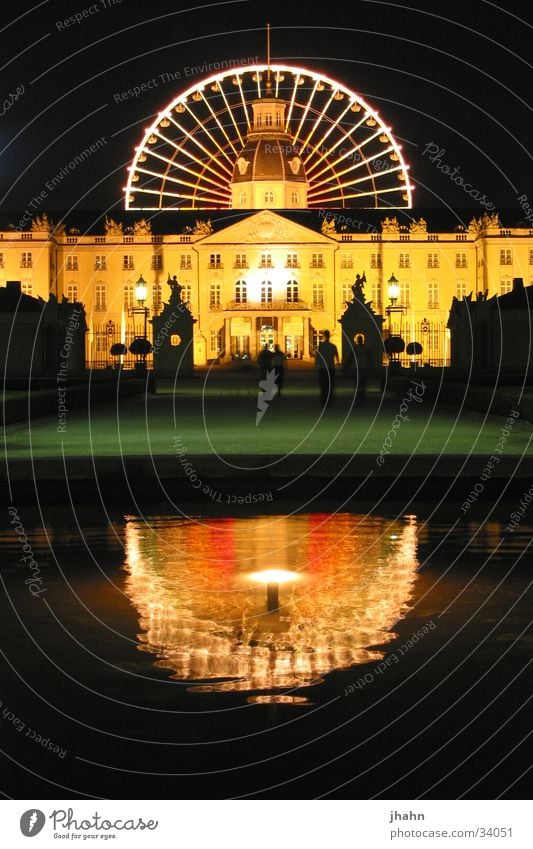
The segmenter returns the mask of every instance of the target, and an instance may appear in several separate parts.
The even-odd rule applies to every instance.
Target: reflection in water
[[[156,519],[149,525],[139,519],[126,520],[126,590],[140,614],[140,649],[157,655],[156,667],[172,670],[174,680],[197,682],[192,689],[202,692],[288,690],[318,683],[321,677],[333,670],[383,658],[383,653],[373,648],[394,639],[393,625],[407,613],[417,570],[415,517],[399,521],[348,515],[313,514],[306,516],[206,520]],[[306,699],[288,693],[250,698],[253,702],[300,703]],[[259,571],[281,570],[273,590],[273,572],[262,581],[252,579]],[[289,582],[283,583],[286,571],[293,573]]]

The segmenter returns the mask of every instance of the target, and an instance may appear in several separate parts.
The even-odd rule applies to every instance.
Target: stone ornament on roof
[[[336,230],[335,219],[327,220],[327,218],[324,218],[321,226],[321,230],[322,234],[327,235],[336,234]]]
[[[142,218],[140,221],[134,223],[133,228],[133,234],[137,236],[150,235],[152,232],[151,223]]]
[[[425,219],[421,217],[418,222],[414,220],[410,223],[409,230],[411,234],[418,233],[423,234],[427,233],[427,223]]]
[[[391,218],[387,217],[381,222],[382,228],[382,233],[399,233],[400,229],[396,215]]]
[[[498,212],[496,212],[489,214],[486,212],[478,219],[473,217],[468,226],[468,232],[478,234],[484,230],[499,229],[502,227]]]
[[[110,218],[106,216],[105,223],[105,229],[106,235],[115,236],[123,236],[123,225],[121,222],[117,222]]]

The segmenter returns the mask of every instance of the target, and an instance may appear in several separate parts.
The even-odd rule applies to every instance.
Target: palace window
[[[347,302],[351,303],[353,299],[353,294],[350,283],[343,283],[341,292],[342,302],[343,306]]]
[[[4,268],[4,254],[2,253],[0,253],[0,268]]]
[[[191,254],[180,254],[180,270],[190,270],[192,267],[192,258]]]
[[[457,268],[466,268],[467,266],[467,257],[466,253],[456,253],[456,257],[455,266]]]
[[[467,290],[468,284],[466,280],[456,280],[456,297],[461,300],[465,298],[467,294]]]
[[[241,191],[239,195],[239,204],[240,206],[244,206],[247,202],[247,194],[245,191]]]
[[[311,266],[313,268],[324,268],[325,266],[323,253],[312,253]]]
[[[272,303],[272,285],[271,281],[262,281],[261,286],[261,303]]]
[[[291,193],[291,203],[296,204],[300,203],[299,202],[299,196],[298,192],[294,191],[292,192]]]
[[[212,253],[214,254],[210,254],[209,263],[209,268],[212,269],[218,268],[222,268],[221,254],[217,253]]]
[[[210,298],[209,303],[211,308],[215,307],[219,307],[221,303],[221,288],[220,284],[215,283],[210,285]]]
[[[163,256],[160,254],[154,254],[151,258],[151,270],[155,270],[160,271],[163,269]]]
[[[235,299],[236,303],[242,304],[247,303],[247,284],[244,278],[236,281],[235,288]]]
[[[273,267],[272,258],[272,253],[261,253],[259,266],[262,268],[269,268]]]
[[[399,302],[402,306],[409,307],[410,305],[410,293],[411,289],[409,281],[401,281],[399,284]]]
[[[320,309],[324,309],[324,301],[323,284],[319,282],[314,282],[312,289],[312,304],[314,308]]]
[[[374,280],[371,285],[371,299],[373,304],[375,308],[381,309],[382,303],[382,287],[380,281]]]
[[[182,289],[181,296],[182,302],[186,303],[190,303],[191,299],[192,291],[190,283],[182,284]]]
[[[78,259],[77,255],[68,255],[66,261],[66,271],[78,271]]]
[[[21,293],[25,295],[32,296],[33,294],[33,285],[31,282],[25,281],[21,283]]]
[[[533,265],[533,249],[529,249],[529,265]]]
[[[500,282],[500,295],[506,294],[512,291],[512,278],[502,278]]]
[[[271,191],[266,191],[264,195],[264,200],[265,204],[270,204],[274,203],[274,193]]]
[[[350,253],[342,253],[341,256],[341,264],[340,262],[341,269],[353,269],[353,255]]]
[[[33,264],[32,259],[32,252],[22,252],[20,266],[23,268],[31,268]]]
[[[428,308],[439,308],[439,285],[437,281],[429,281],[427,293],[428,297],[427,304]]]
[[[274,126],[273,125],[273,114],[270,112],[266,112],[265,115],[265,126],[270,127]]]
[[[410,268],[410,254],[406,253],[400,253],[399,258],[399,267],[402,268]]]
[[[292,279],[287,282],[286,293],[286,298],[287,302],[297,303],[299,299],[299,294],[298,281]]]
[[[512,253],[511,249],[500,249],[500,265],[512,265]]]
[[[152,308],[154,313],[158,313],[161,311],[162,303],[162,284],[154,284],[152,288]]]
[[[371,256],[371,260],[370,262],[371,268],[381,268],[382,266],[382,258],[381,254],[377,253],[372,253]]]
[[[248,268],[247,256],[246,253],[237,253],[235,256],[235,262],[234,267],[238,269],[244,269]]]
[[[106,284],[96,284],[95,289],[95,303],[94,305],[95,311],[102,311],[106,310]]]
[[[287,254],[286,263],[286,268],[298,268],[299,266],[298,257],[297,253],[292,252]]]
[[[429,253],[427,259],[427,267],[430,268],[439,268],[439,258],[438,253]]]
[[[66,288],[66,296],[69,301],[74,303],[78,301],[78,288],[77,284],[69,283]]]
[[[104,255],[96,255],[95,258],[95,264],[94,266],[95,270],[99,270],[101,271],[106,270],[106,256]]]
[[[211,356],[216,356],[220,353],[222,346],[222,331],[212,330],[210,332],[210,352]]]
[[[133,270],[134,268],[134,259],[133,255],[123,255],[123,270]]]
[[[123,306],[125,311],[130,310],[134,305],[134,284],[126,284],[123,288]]]

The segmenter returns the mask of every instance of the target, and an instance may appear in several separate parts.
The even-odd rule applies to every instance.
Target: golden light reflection
[[[286,692],[318,683],[331,671],[384,658],[383,647],[396,636],[392,627],[408,612],[418,565],[416,517],[395,521],[379,517],[366,518],[350,514],[313,514],[305,516],[191,520],[161,517],[149,523],[134,519],[126,521],[126,590],[140,614],[139,649],[156,655],[155,666],[170,670],[172,680],[195,683],[189,689],[197,692],[286,691],[249,698],[255,703],[302,703],[306,698]],[[268,606],[265,591],[279,583],[279,604]]]

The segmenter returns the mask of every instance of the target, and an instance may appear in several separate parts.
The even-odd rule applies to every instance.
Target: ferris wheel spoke
[[[345,181],[340,181],[341,176],[343,176],[341,171],[337,176],[337,185],[342,185],[345,187],[354,186],[363,182],[370,180],[376,181],[380,177],[387,177],[394,172],[398,173],[401,169],[397,168],[395,169],[389,169],[388,173],[379,171],[366,174],[356,179],[352,179]],[[326,193],[331,191],[335,191],[336,185],[329,185],[329,188],[322,189],[317,184],[316,189],[320,193]],[[307,195],[310,197],[314,196],[317,192],[314,190]]]
[[[203,132],[205,132],[212,142],[215,147],[227,160],[232,172],[234,162],[223,147],[220,144],[213,136],[209,129],[208,129],[203,122]],[[206,107],[209,111],[226,140],[232,148],[236,157],[237,152],[233,145],[212,109],[212,108],[205,96],[201,91],[201,95]]]
[[[361,154],[362,150],[369,141],[365,141],[355,148],[350,149],[331,162],[326,164],[324,168],[313,177],[313,186],[318,186],[330,180],[330,176],[321,181],[317,181],[319,177],[331,170],[338,176],[353,170],[369,166],[369,163],[383,156],[388,152],[392,152],[393,148],[390,147],[385,150],[380,150],[373,154],[363,158]],[[358,160],[348,168],[340,172],[336,170],[341,163],[354,155],[359,156]],[[384,169],[383,173],[387,172],[391,173],[396,170],[402,170],[402,166],[398,166],[392,168]]]
[[[244,146],[244,141],[237,123],[236,123],[233,111],[230,107],[227,100],[226,94],[224,90],[221,82],[219,82],[219,90],[225,105],[227,113],[228,113],[232,122],[238,137],[240,149]],[[232,147],[235,151],[235,148],[232,143]]]
[[[344,117],[350,107],[350,102],[344,111],[343,110],[339,117],[335,121],[331,121],[330,126],[322,136],[313,146],[306,159],[306,163],[316,154],[318,155],[320,150],[327,155],[328,150],[323,147],[326,141],[335,130],[338,129],[340,122]],[[312,169],[306,170],[307,175],[310,176]]]
[[[178,170],[182,170],[190,174],[199,178],[201,177],[205,180],[218,186],[226,189],[227,185],[223,177],[219,178],[223,181],[221,183],[205,174],[205,163],[198,159],[197,162],[202,168],[202,172],[198,173],[185,164],[177,162],[154,151],[155,152],[151,152],[151,156]],[[138,166],[136,171],[142,172],[143,168]],[[165,176],[168,180],[168,167]],[[172,178],[177,180],[179,178]]]
[[[319,84],[319,80],[315,80],[315,83],[311,94],[306,104],[298,126],[293,138],[293,145],[296,145],[299,138],[300,132],[306,119],[310,109]]]
[[[335,152],[340,145],[344,142],[352,144],[358,148],[363,145],[363,141],[355,141],[352,137],[364,124],[367,116],[363,116],[348,132],[342,129],[337,140],[331,146],[328,150],[324,151],[322,155],[317,159],[315,163],[308,163],[309,157],[304,164],[306,168],[306,173],[310,177],[314,170],[323,159]]]
[[[287,111],[287,116],[285,126],[285,132],[289,132],[290,124],[291,119],[295,101],[296,95],[298,89],[298,85],[299,75],[297,74],[293,79],[293,89],[290,101],[289,108]]]
[[[225,163],[217,159],[214,155],[215,151],[209,149],[200,141],[196,138],[196,134],[187,130],[187,129],[183,127],[173,118],[171,120],[184,136],[184,138],[196,145],[200,150],[226,172],[226,173],[231,179],[232,171],[226,167]],[[185,149],[181,146],[186,143],[184,142],[180,145],[173,145],[180,148]],[[165,139],[167,143],[171,143],[171,140]]]
[[[244,95],[242,87],[242,81],[241,76],[237,73],[234,79],[233,77],[233,82],[238,85],[239,90],[243,109],[246,120],[248,130],[252,129],[251,128],[250,115],[249,117],[248,107]]]
[[[227,171],[225,168],[226,174],[222,174],[215,169],[211,164],[213,157],[211,152],[207,152],[207,161],[200,159],[195,153],[190,151],[184,146],[186,142],[184,141],[179,144],[170,139],[166,139],[168,144],[175,149],[175,155],[178,153],[182,153],[187,157],[208,170],[214,175],[223,181],[227,181]],[[150,151],[151,155],[156,155],[156,151]],[[190,134],[187,134],[187,138],[192,138]],[[217,165],[221,164],[215,160],[214,161]]]
[[[360,198],[372,195],[381,195],[396,192],[396,193],[405,191],[405,186],[395,186],[393,187],[386,187],[369,191],[365,191],[349,194],[344,194],[343,196],[345,200],[356,198]],[[330,203],[340,199],[340,197],[334,198],[328,198],[324,196],[328,193],[324,192],[323,194],[315,196],[310,199],[310,203],[320,205],[321,202],[325,202]],[[337,185],[337,190],[345,188],[349,189],[354,185],[350,183]],[[331,191],[335,190],[335,187],[331,187]]]
[[[336,91],[332,90],[330,97],[326,104],[323,108],[321,112],[317,117],[307,137],[303,143],[304,151],[308,145],[310,140],[319,126],[322,119],[332,103],[334,99]]]
[[[159,177],[164,183],[168,182],[175,183],[179,185],[187,185],[193,188],[197,185],[200,180],[212,184],[220,189],[224,192],[225,188],[224,184],[219,184],[212,180],[204,176],[186,168],[183,169],[192,177],[196,178],[196,182],[190,182],[181,177],[179,178],[167,173],[162,173],[139,167],[138,172],[153,177]]]
[[[180,192],[162,191],[154,189],[143,188],[139,190],[141,193],[153,195],[159,195],[171,198],[185,200],[198,200],[198,196],[197,193],[191,194],[182,193]],[[208,197],[206,196],[201,198],[202,201],[220,205],[220,196],[212,197]]]

